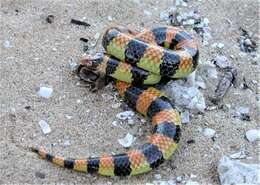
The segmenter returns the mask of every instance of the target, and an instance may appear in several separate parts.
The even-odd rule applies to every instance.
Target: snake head
[[[89,56],[85,57],[87,58],[82,59],[80,63],[75,72],[78,77],[82,80],[89,84],[90,84],[90,89],[92,92],[96,91],[104,86],[105,86],[105,76],[100,70],[100,66],[103,60],[103,55],[98,55],[93,57]]]

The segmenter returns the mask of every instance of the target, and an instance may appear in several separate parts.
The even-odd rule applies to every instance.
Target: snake
[[[31,147],[32,151],[36,153],[42,158],[61,167],[87,173],[96,173],[106,176],[132,176],[142,174],[148,172],[162,164],[166,160],[170,159],[177,148],[181,133],[181,118],[173,103],[159,89],[154,86],[162,81],[162,79],[177,79],[186,77],[195,70],[198,64],[199,51],[197,42],[191,35],[181,28],[170,26],[163,26],[150,29],[146,29],[141,32],[118,26],[108,28],[103,36],[102,43],[105,52],[94,57],[89,57],[82,59],[75,73],[82,79],[90,84],[93,91],[103,87],[106,76],[115,79],[115,85],[121,96],[125,101],[127,105],[151,121],[152,127],[152,133],[144,144],[136,149],[132,149],[127,152],[113,155],[108,154],[100,155],[100,157],[72,158],[68,158],[57,156],[47,152],[41,147]]]

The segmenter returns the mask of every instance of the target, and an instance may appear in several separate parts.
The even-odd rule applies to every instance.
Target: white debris
[[[109,16],[106,18],[110,21],[112,21],[114,19],[110,16]]]
[[[128,148],[132,145],[136,138],[136,136],[135,138],[132,134],[128,133],[127,134],[124,138],[120,139],[118,139],[118,141],[123,147]]]
[[[69,69],[72,71],[76,70],[77,66],[77,64],[73,58],[70,58],[68,64]]]
[[[134,125],[134,120],[132,119],[128,119],[128,124],[130,125]]]
[[[248,152],[244,150],[241,150],[241,151],[234,153],[228,156],[232,159],[243,159],[247,158],[248,154]]]
[[[208,128],[206,128],[202,130],[203,135],[209,138],[211,138],[215,135],[216,131],[214,129]]]
[[[183,180],[183,176],[178,176],[177,175],[176,180],[177,183],[181,183]]]
[[[175,12],[176,8],[173,6],[169,7],[169,8],[165,10],[160,13],[160,20],[163,21],[167,21],[165,22],[170,23],[169,15],[173,14]]]
[[[206,85],[204,81],[200,76],[196,76],[196,80],[195,84],[198,88],[205,89],[206,89]]]
[[[82,101],[81,99],[77,99],[76,101],[79,105],[80,103],[81,105]]]
[[[72,120],[73,116],[68,114],[65,114],[65,117],[70,120],[71,118]]]
[[[236,111],[236,116],[240,118],[238,119],[244,120],[248,120],[249,122],[250,118],[249,111],[250,111],[249,107],[241,106],[237,108]]]
[[[156,180],[160,180],[161,178],[161,174],[156,174],[154,175]]]
[[[9,40],[5,40],[3,44],[4,47],[7,48],[13,47],[11,45],[11,42]]]
[[[113,121],[112,124],[112,125],[116,127],[118,122],[117,121]]]
[[[248,164],[240,162],[241,161],[233,160],[229,159],[227,156],[223,156],[220,160],[218,166],[218,168],[219,178],[222,185],[231,184],[260,184],[260,172],[259,174],[260,169],[260,165],[258,164]]]
[[[223,55],[218,55],[214,60],[214,64],[220,68],[223,68],[221,69],[226,68],[232,65],[231,64],[230,62],[229,62],[227,57]]]
[[[64,142],[63,146],[66,147],[71,145],[70,140],[66,139]]]
[[[117,118],[121,120],[131,119],[134,115],[134,112],[132,111],[124,111],[126,112],[121,112],[116,115]]]
[[[52,88],[48,87],[40,87],[37,93],[38,95],[44,98],[50,98],[52,96],[53,90]]]
[[[195,24],[195,20],[193,19],[189,19],[185,21],[183,21],[183,25],[194,25]]]
[[[114,109],[116,109],[120,107],[121,105],[121,103],[114,103],[116,104],[112,104],[111,107]]]
[[[218,73],[215,67],[211,67],[209,66],[207,70],[207,76],[210,78],[217,79],[218,77]]]
[[[100,35],[100,33],[98,32],[94,35],[94,39],[97,40],[99,39]]]
[[[143,10],[144,15],[148,16],[152,16],[152,13],[151,12],[147,10]]]
[[[47,134],[51,132],[51,129],[49,125],[46,121],[42,120],[40,120],[39,123],[40,126],[43,133],[43,134]]]
[[[203,20],[204,26],[208,26],[209,23],[209,19],[208,18],[204,18]]]
[[[217,48],[221,49],[225,46],[224,45],[223,43],[214,43],[211,45],[213,48]]]
[[[186,110],[185,111],[181,113],[181,122],[184,124],[189,123],[190,120],[189,115],[190,117],[189,113],[189,112],[190,111]]]
[[[260,140],[260,130],[250,129],[252,130],[249,130],[246,132],[246,136],[247,140],[251,142],[256,142],[254,141]]]
[[[200,183],[194,181],[188,180],[190,181],[187,181],[185,185],[200,185]]]
[[[184,80],[179,80],[177,81],[172,81],[165,85],[164,90],[166,94],[169,98],[173,100],[177,107],[189,109],[196,112],[204,112],[204,111],[206,107],[205,101],[203,95],[199,90],[198,88],[193,85],[195,84],[193,84],[188,81],[185,82]]]

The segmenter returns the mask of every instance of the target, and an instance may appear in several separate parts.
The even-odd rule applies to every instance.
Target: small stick
[[[82,41],[86,43],[88,42],[88,39],[84,38],[83,39],[81,36],[80,41]]]
[[[73,24],[85,26],[90,26],[90,24],[79,20],[73,19],[71,19],[71,23]]]

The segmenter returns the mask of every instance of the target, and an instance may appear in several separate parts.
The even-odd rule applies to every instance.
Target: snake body
[[[162,77],[175,78],[181,78],[186,76],[192,72],[197,66],[199,53],[196,41],[186,32],[178,28],[172,27],[159,27],[151,30],[146,30],[140,33],[133,33],[129,31],[122,30],[118,28],[111,28],[107,30],[103,37],[102,44],[107,53],[97,58],[90,58],[83,60],[78,69],[78,74],[83,73],[86,81],[94,83],[98,81],[101,76],[110,76],[117,79],[116,86],[120,94],[130,107],[149,119],[152,123],[152,135],[148,137],[148,141],[140,147],[121,154],[111,155],[103,155],[100,157],[90,157],[82,159],[66,158],[47,153],[43,148],[31,148],[41,157],[59,166],[83,172],[96,173],[107,176],[128,176],[141,174],[149,171],[157,167],[166,160],[170,158],[176,149],[181,133],[181,123],[179,114],[169,100],[157,89],[148,85],[159,83]]]

